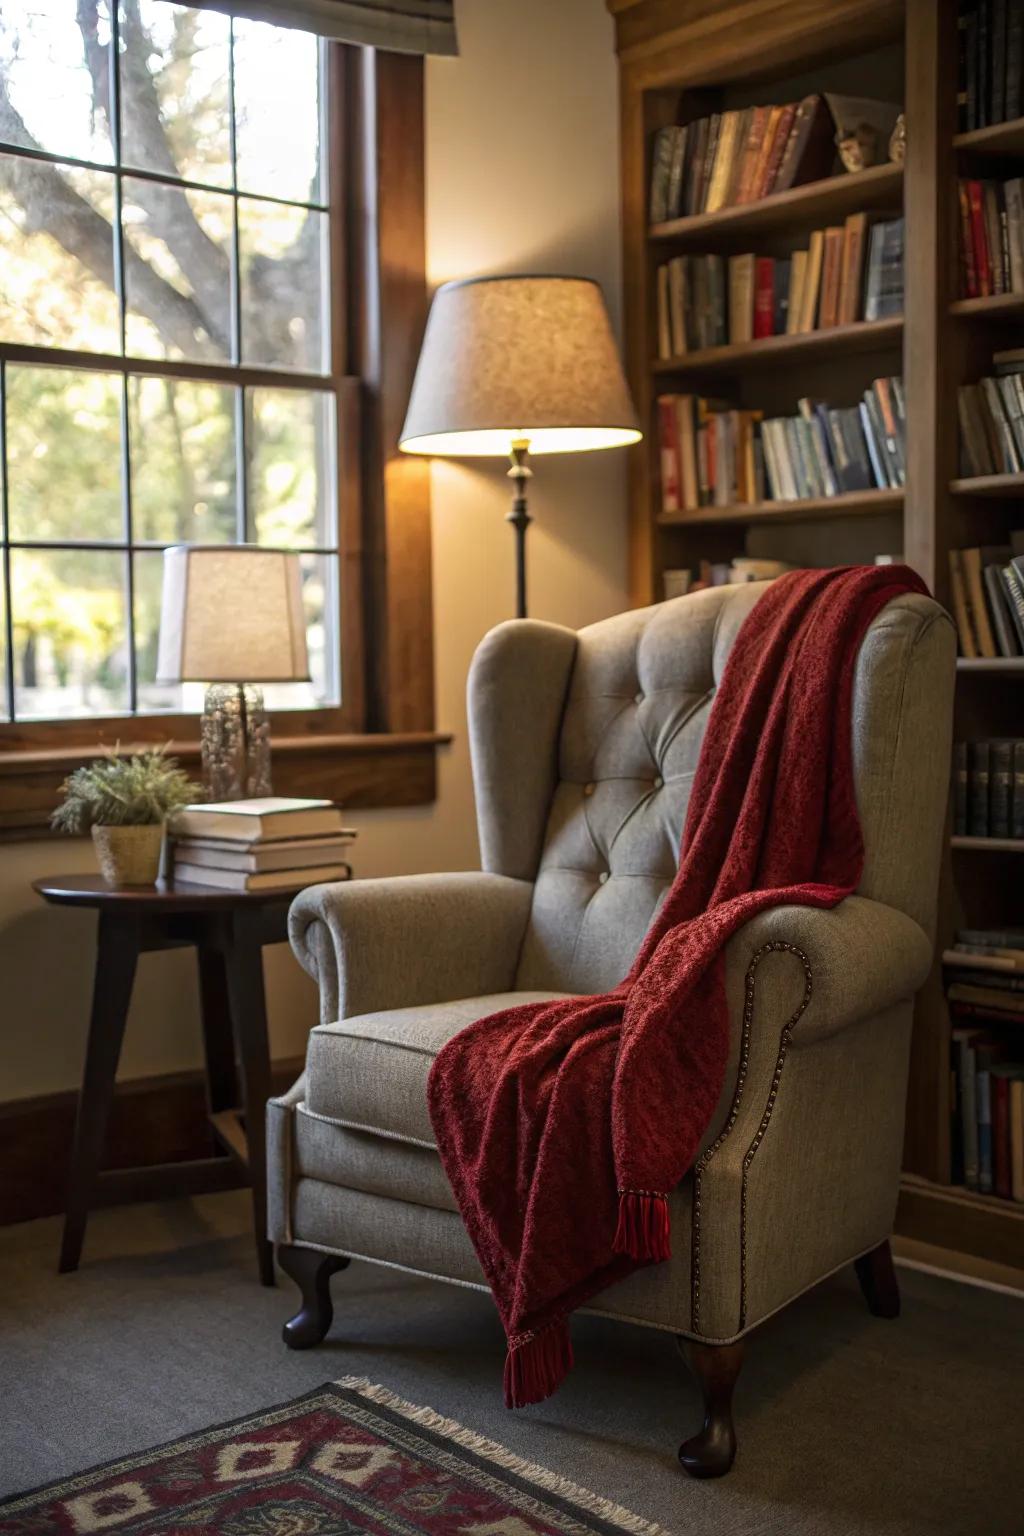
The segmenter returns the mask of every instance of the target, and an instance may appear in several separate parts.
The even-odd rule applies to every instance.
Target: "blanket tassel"
[[[619,1197],[619,1220],[613,1243],[614,1250],[641,1262],[660,1262],[670,1258],[670,1225],[667,1196],[663,1195],[622,1190]]]
[[[504,1391],[506,1407],[518,1408],[547,1399],[557,1388],[573,1366],[573,1355],[567,1319],[563,1318],[533,1334],[520,1335],[510,1340],[504,1371]]]

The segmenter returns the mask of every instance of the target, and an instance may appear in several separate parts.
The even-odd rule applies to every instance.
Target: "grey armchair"
[[[688,795],[715,687],[739,626],[763,588],[759,584],[710,590],[603,622],[577,633],[533,620],[502,624],[478,648],[469,679],[469,717],[483,872],[413,876],[310,888],[292,906],[291,937],[296,955],[319,984],[322,1022],[310,1033],[306,1075],[268,1108],[271,1233],[281,1264],[302,1289],[303,1307],[284,1329],[292,1348],[317,1344],[331,1325],[329,1277],[353,1256],[452,1282],[482,1286],[482,1277],[434,1148],[424,1089],[434,1054],[463,1025],[513,1002],[600,991],[621,980],[675,872]],[[693,1170],[671,1196],[672,1258],[606,1290],[591,1310],[672,1333],[685,1342],[705,1399],[705,1426],[679,1449],[683,1466],[698,1476],[726,1472],[736,1450],[730,1403],[745,1338],[761,1321],[841,1266],[855,1261],[870,1309],[892,1317],[900,1304],[888,1243],[898,1188],[913,997],[929,970],[949,757],[955,640],[949,617],[932,601],[908,594],[887,606],[871,626],[858,657],[853,706],[856,783],[867,856],[860,890],[831,912],[790,906],[760,914],[733,938],[726,953],[733,1048],[725,1089]]]

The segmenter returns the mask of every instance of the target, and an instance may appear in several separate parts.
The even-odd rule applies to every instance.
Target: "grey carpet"
[[[247,1232],[248,1200],[242,1193],[96,1214],[89,1227],[84,1265],[76,1275],[55,1275],[59,1225],[49,1220],[0,1231],[0,1492],[14,1492],[277,1403],[344,1374],[366,1375],[645,1515],[679,1536],[899,1536],[910,1531],[1018,1536],[1024,1529],[1020,1411],[1024,1381],[1024,1304],[1013,1298],[901,1269],[905,1315],[889,1324],[869,1317],[851,1274],[835,1277],[765,1326],[753,1344],[738,1393],[740,1455],[729,1479],[704,1485],[687,1480],[674,1461],[677,1444],[699,1422],[698,1396],[666,1335],[588,1318],[574,1322],[577,1368],[557,1397],[520,1414],[507,1414],[501,1403],[502,1338],[488,1297],[359,1263],[334,1279],[335,1325],[326,1344],[305,1354],[285,1351],[278,1334],[295,1292],[283,1278],[276,1291],[258,1287]]]

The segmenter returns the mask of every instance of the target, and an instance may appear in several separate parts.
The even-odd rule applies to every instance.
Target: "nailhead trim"
[[[782,941],[771,941],[753,954],[746,975],[740,1051],[736,1087],[726,1123],[719,1135],[700,1157],[694,1167],[692,1206],[691,1282],[691,1331],[698,1335],[700,1331],[700,1260],[702,1176],[711,1159],[731,1133],[739,1114],[748,1067],[756,972],[761,960],[770,954],[782,952],[796,955],[802,963],[805,975],[805,993],[797,1009],[782,1030],[779,1051],[764,1114],[743,1160],[741,1184],[741,1222],[740,1245],[741,1295],[739,1328],[744,1329],[746,1318],[746,1230],[747,1172],[767,1129],[777,1094],[783,1066],[793,1029],[810,1002],[812,991],[812,973],[807,955],[796,946]]]

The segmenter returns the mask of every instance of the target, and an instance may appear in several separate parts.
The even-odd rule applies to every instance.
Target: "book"
[[[844,229],[838,226],[830,226],[824,232],[824,242],[818,329],[834,328],[838,323],[839,313],[841,276],[844,238]]]
[[[755,266],[756,257],[751,253],[731,256],[728,261],[729,321],[729,339],[731,344],[740,344],[752,341],[754,334]]]
[[[968,602],[981,657],[996,658],[997,652],[988,613],[982,580],[981,552],[979,548],[971,548],[960,551]]]
[[[1024,1204],[1024,1075],[1013,1078],[1010,1085],[1011,1194],[1012,1200]]]
[[[949,557],[951,593],[954,617],[958,635],[960,652],[965,658],[972,659],[976,658],[978,653],[967,605],[966,588],[959,550],[949,550]]]
[[[964,1182],[967,1188],[977,1190],[979,1186],[979,1150],[975,1055],[971,1043],[976,1031],[964,1028],[953,1028],[952,1038],[957,1054],[957,1077],[960,1105],[960,1117],[963,1141]]]
[[[670,309],[669,270],[667,264],[658,267],[656,278],[657,341],[659,358],[664,361],[670,360],[673,354],[672,344]]]
[[[774,276],[774,260],[770,257],[757,256],[755,263],[754,286],[753,339],[763,339],[773,334],[774,311],[775,307]]]
[[[967,829],[968,785],[969,781],[967,743],[963,741],[956,741],[954,745],[953,797],[954,801],[954,835],[966,835]]]
[[[651,159],[651,173],[649,203],[649,215],[651,223],[665,222],[668,217],[668,185],[674,142],[678,129],[673,126],[659,128],[655,135]]]
[[[826,99],[821,94],[811,94],[797,104],[771,190],[777,192],[827,177],[836,158],[835,125]]]
[[[342,856],[357,835],[349,829],[335,836],[280,839],[276,842],[244,844],[223,839],[203,838],[176,838],[174,842],[175,859],[190,865],[256,873],[283,870],[293,870],[344,862]]]
[[[254,873],[244,871],[195,865],[176,861],[174,872],[176,882],[204,885],[231,891],[246,892],[292,889],[347,879],[351,874],[350,867],[342,861],[321,866]]]
[[[999,739],[990,742],[990,774],[988,836],[1009,839],[1011,827],[1011,806],[1013,782],[1013,750],[1014,744],[1012,740]]]
[[[986,837],[988,833],[990,766],[990,745],[988,741],[974,741],[969,746],[968,834],[977,837]]]
[[[341,809],[328,800],[267,797],[226,802],[188,805],[174,815],[170,829],[174,836],[214,837],[235,842],[267,841],[340,832],[342,828]]]
[[[662,511],[666,513],[677,513],[681,507],[681,470],[679,461],[678,438],[675,396],[660,396],[657,402],[659,433],[661,490]]]
[[[1024,840],[1024,738],[1014,741],[1012,759],[1013,784],[1011,798],[1011,836],[1018,840]]]
[[[740,172],[734,199],[737,204],[745,204],[753,199],[753,180],[755,168],[758,162],[771,109],[766,106],[758,106],[753,109],[741,158]]]
[[[855,213],[847,217],[844,228],[838,319],[839,324],[853,323],[858,319],[861,308],[861,295],[863,283],[863,270],[867,231],[867,214]]]
[[[737,141],[741,115],[739,111],[729,110],[721,114],[717,139],[708,188],[704,204],[704,212],[714,212],[726,205],[734,158],[737,153]]]
[[[803,296],[809,252],[805,250],[798,250],[793,253],[790,259],[790,278],[786,320],[786,334],[794,334],[798,332],[802,314]]]
[[[904,222],[902,218],[876,222],[869,231],[867,267],[867,277],[865,282],[864,319],[870,321],[902,315],[903,308],[904,270]]]
[[[801,311],[797,329],[800,334],[814,331],[817,317],[822,268],[824,253],[824,232],[819,230],[811,233],[801,303]]]

